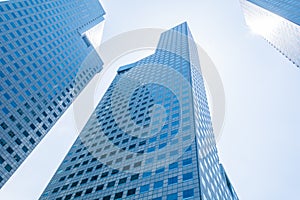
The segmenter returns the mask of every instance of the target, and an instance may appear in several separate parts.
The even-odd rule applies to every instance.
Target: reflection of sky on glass
[[[248,24],[253,32],[262,35],[268,35],[274,32],[278,27],[283,20],[282,18],[274,14],[273,15],[259,16],[258,16],[251,22],[253,22]]]
[[[297,11],[296,1],[293,3],[281,2],[282,4],[286,4],[286,6],[282,6],[282,12],[288,15],[287,17],[291,19],[291,21],[287,20],[282,17],[275,14],[270,11],[258,6],[255,4],[245,0],[240,0],[243,8],[246,23],[248,24],[253,33],[261,35],[263,37],[273,45],[280,51],[290,59],[298,66],[300,65],[300,26],[292,22],[300,19],[297,16],[297,12],[299,13],[299,8]],[[288,9],[291,12],[286,13]],[[260,3],[265,2],[259,0]],[[275,1],[273,3],[269,2],[271,6]],[[298,6],[300,9],[300,5],[298,2]],[[258,0],[253,0],[254,3]],[[278,11],[275,7],[274,9]],[[285,16],[284,14],[281,16]]]
[[[300,110],[299,101],[300,71],[260,37],[250,31],[245,24],[240,6],[238,1],[229,0],[224,3],[214,0],[209,1],[199,0],[186,1],[174,0],[162,0],[142,1],[137,0],[127,1],[103,0],[102,4],[107,13],[103,37],[106,40],[122,32],[140,28],[169,28],[187,20],[195,40],[205,49],[216,65],[222,78],[226,97],[226,117],[221,139],[218,145],[220,158],[235,189],[242,200],[270,200],[295,199],[299,196],[300,162],[300,147],[299,143],[300,135]],[[75,139],[77,133],[72,117],[71,107],[45,138],[27,160],[7,183],[0,192],[0,199],[18,200],[23,199],[37,199],[44,189]],[[138,60],[136,56],[117,60],[115,67],[131,60]],[[103,80],[104,87],[103,92],[109,83],[109,76]]]

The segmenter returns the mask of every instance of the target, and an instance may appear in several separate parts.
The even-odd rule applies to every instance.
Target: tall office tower
[[[103,64],[89,41],[88,34],[90,30],[102,26],[104,11],[98,0],[83,1],[79,0],[59,0],[55,1],[37,0],[11,0],[0,3],[0,46],[0,62],[1,66],[0,73],[0,152],[0,188],[2,187],[55,123],[93,76],[101,70]],[[102,31],[99,35],[101,38]],[[93,61],[89,62],[92,57]]]
[[[139,61],[119,68],[118,73],[84,128],[43,193],[40,199],[97,199],[101,200],[118,199],[144,199],[165,200],[188,199],[238,199],[222,166],[219,162],[204,86],[199,63],[196,45],[186,23],[184,23],[162,34],[157,48],[154,54]]]
[[[300,67],[300,12],[300,0],[240,0],[241,4],[243,8],[246,21],[247,25],[255,32],[263,37],[273,46],[281,53],[284,55],[297,66]]]

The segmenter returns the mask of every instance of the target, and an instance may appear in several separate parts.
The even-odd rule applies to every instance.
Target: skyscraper
[[[103,16],[105,13],[98,0],[83,1],[79,0],[59,0],[55,1],[35,0],[13,0],[0,3],[0,46],[0,80],[0,145],[0,189],[50,129],[94,75],[101,70],[103,63],[94,50],[86,34],[88,30],[97,26],[104,20]],[[88,61],[93,58],[92,62]]]
[[[196,46],[186,22],[162,33],[155,53],[137,62],[120,67],[115,78],[108,89],[42,195],[40,199],[54,199],[58,200],[75,198],[107,200],[112,199],[146,199],[165,200],[188,199],[238,199],[223,167],[219,162],[206,96]]]
[[[273,46],[281,53],[284,55],[297,66],[300,66],[300,11],[300,2],[296,0],[240,0],[244,13],[247,25],[256,33],[263,37]]]

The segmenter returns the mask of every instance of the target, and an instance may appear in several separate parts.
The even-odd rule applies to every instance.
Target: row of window
[[[68,184],[61,187],[61,191],[66,190],[70,187],[71,188],[73,188],[79,185],[83,185],[87,183],[88,182],[88,178],[86,178],[80,181],[73,182],[72,184]],[[194,173],[190,172],[188,173],[182,174],[182,181],[186,181],[194,179],[193,178],[193,174]],[[164,180],[162,180],[154,182],[153,186],[153,190],[162,188],[164,184]],[[173,176],[175,177],[168,178],[168,185],[177,184],[178,182],[178,176]],[[149,191],[150,187],[150,184],[148,184],[140,187],[140,193],[144,193]],[[109,183],[108,181],[106,188],[108,189],[116,185],[116,181],[110,181]],[[127,181],[127,177],[119,179],[118,184],[119,185],[125,184]],[[140,174],[136,174],[131,176],[130,181],[134,181],[138,179]],[[104,189],[104,184],[102,184],[97,186],[96,191],[98,191]],[[98,179],[99,175],[94,175],[96,176],[91,177],[90,182],[95,181]],[[106,172],[101,175],[101,179],[108,176],[108,172]],[[56,193],[58,192],[60,188],[58,187],[54,189],[53,189],[52,193]],[[61,181],[65,179],[65,177],[63,177],[58,181]],[[72,177],[76,174],[74,174],[68,175]]]
[[[65,168],[65,171],[69,171],[69,170],[77,168],[81,165],[83,166],[88,164],[89,162],[89,160],[86,160],[81,163],[79,163],[75,164],[72,168],[72,165]],[[182,166],[186,166],[190,164],[192,164],[192,158],[188,158],[183,160],[182,161]],[[178,162],[175,162],[169,165],[169,169],[179,168],[178,167]],[[95,170],[100,169],[102,168],[103,164],[100,164],[96,166]],[[93,169],[93,167],[91,167],[86,170],[86,173],[91,172]],[[97,158],[92,158],[91,161],[91,163],[97,161]],[[77,173],[77,176],[83,174],[83,170],[82,170]],[[86,154],[82,154],[79,158],[83,157]],[[75,159],[77,157],[73,157],[71,161]],[[91,155],[90,151],[88,154]]]
[[[123,191],[115,193],[113,199],[120,199],[131,196],[136,194],[136,188],[132,188],[134,189],[130,189],[125,192]],[[182,191],[182,199],[192,199],[194,196],[194,189],[189,189]],[[73,198],[75,198],[75,199],[80,197],[83,195],[91,194],[93,192],[93,188],[89,188],[84,191],[80,191],[75,193]],[[174,193],[170,194],[167,194],[166,199],[167,200],[178,200],[179,198],[179,197],[178,193]],[[107,195],[102,198],[102,200],[111,200],[113,195]],[[65,196],[64,200],[68,200],[72,198],[73,194],[70,194]],[[164,198],[160,197],[156,197],[151,200],[161,200]],[[55,200],[62,200],[63,198],[64,197],[60,197]]]

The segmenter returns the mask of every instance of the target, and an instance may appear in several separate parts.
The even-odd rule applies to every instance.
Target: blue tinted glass
[[[196,50],[191,37],[175,37],[178,33],[182,36],[190,35],[186,23],[174,28],[175,32],[169,31],[163,33],[155,53],[135,63],[119,68],[118,73],[84,128],[46,189],[41,200],[62,198],[66,200],[69,194],[83,191],[79,199],[93,199],[98,198],[103,199],[121,198],[126,199],[130,194],[130,199],[151,199],[162,200],[183,199],[183,191],[190,189],[197,189],[197,197],[192,197],[186,192],[184,197],[198,199],[205,196],[209,199],[237,199],[231,198],[231,193],[226,186],[227,181],[222,179],[226,175],[218,169],[219,161],[216,150],[202,157],[198,155],[206,138],[200,137],[203,131],[209,131],[207,135],[211,140],[212,130],[202,77],[200,72],[192,72],[189,59],[193,57]],[[147,77],[164,79],[179,88],[177,92],[183,92],[183,96],[175,94],[167,87],[154,83],[146,84],[132,87],[133,91],[128,92],[129,100],[121,93],[116,92],[117,87],[128,74],[134,75],[142,80]],[[189,85],[194,81],[199,84],[194,88],[184,87],[168,72],[153,70],[153,67],[137,72],[133,69],[140,64],[146,64],[167,66],[179,73],[187,80]],[[80,182],[87,179],[86,183],[67,192],[61,191],[63,186],[78,181]],[[76,179],[71,178],[61,182],[56,182],[62,177],[68,177],[78,169],[82,172],[80,178],[76,172]],[[58,93],[50,93],[52,97],[51,102],[55,99],[55,104],[59,104],[63,98],[63,93],[57,98]],[[194,116],[197,111],[197,115],[208,120],[201,121],[201,126],[195,126]],[[182,129],[189,126],[195,130],[187,134],[179,134]],[[195,110],[187,109],[192,101],[196,101]],[[117,181],[118,187],[107,187],[111,181]],[[47,76],[48,81],[53,88],[55,84],[51,79],[55,77],[53,73],[51,78]],[[88,196],[85,191],[93,187],[93,194]],[[139,180],[134,176],[137,172],[144,175]],[[163,130],[158,126],[161,120],[165,123]],[[92,181],[95,174],[99,175],[99,181]],[[157,108],[166,114],[165,119],[161,119],[161,113]],[[131,80],[126,86],[126,92],[131,86]],[[56,193],[52,195],[52,190],[57,187],[59,188]],[[189,121],[183,122],[182,116],[186,118],[190,117]],[[184,181],[194,176],[198,177],[191,181]],[[192,141],[188,143],[184,142],[189,136]],[[119,173],[115,173],[112,168],[119,168]],[[179,105],[183,101],[185,105],[183,110]],[[199,190],[202,183],[206,185]],[[53,92],[52,87],[46,88]],[[64,76],[67,74],[60,74],[57,76]],[[140,135],[131,134],[140,132]],[[193,170],[194,175],[189,174]],[[194,61],[198,62],[196,56]],[[201,67],[198,63],[197,68]],[[159,101],[160,105],[156,107]],[[186,151],[190,147],[190,151]]]
[[[8,142],[13,150],[18,153],[11,154],[6,151],[6,147],[0,146],[0,152],[5,156],[5,163],[12,167],[9,171],[0,165],[0,189],[16,170],[51,128],[93,77],[98,72],[102,69],[102,62],[99,56],[95,54],[94,63],[89,69],[79,70],[87,56],[92,54],[93,47],[86,47],[82,35],[88,30],[103,21],[104,10],[98,0],[89,0],[88,2],[63,0],[53,1],[0,1],[1,16],[0,47],[0,72],[2,96],[0,103],[0,112],[9,113],[14,117],[0,117],[0,124],[6,124],[9,128],[2,130],[1,134],[15,135]],[[55,99],[59,104],[54,105]],[[62,199],[69,199],[63,195]],[[69,88],[72,83],[74,88]],[[2,108],[4,104],[8,108]],[[35,119],[38,114],[39,120]],[[50,97],[50,102],[46,100]]]
[[[177,193],[175,193],[167,195],[167,200],[177,200],[178,198],[178,197]]]
[[[157,189],[162,187],[163,185],[163,181],[158,181],[154,183],[154,189]]]
[[[191,172],[189,173],[183,174],[183,181],[189,180],[193,178],[193,173]]]
[[[176,162],[169,165],[169,170],[173,169],[178,168],[178,162]]]
[[[140,191],[141,193],[149,191],[150,185],[148,184],[140,187]]]
[[[183,199],[185,199],[189,198],[194,197],[194,189],[190,189],[188,190],[184,190],[183,193]]]
[[[168,178],[168,184],[171,185],[169,184],[174,184],[178,182],[178,177],[176,176],[177,177]]]
[[[164,172],[165,168],[163,167],[161,168],[160,168],[156,170],[156,174]]]
[[[186,159],[182,161],[183,166],[188,165],[192,163],[192,158],[188,158],[190,159]]]
[[[154,138],[150,138],[149,141],[151,143],[156,141],[157,139],[157,137],[152,137]]]
[[[147,151],[148,153],[151,152],[155,151],[155,147],[150,147],[152,148],[148,148]]]
[[[151,172],[144,172],[143,174],[143,178],[151,176]]]
[[[5,107],[3,108],[2,109],[5,114],[7,114],[9,113],[9,110]]]

